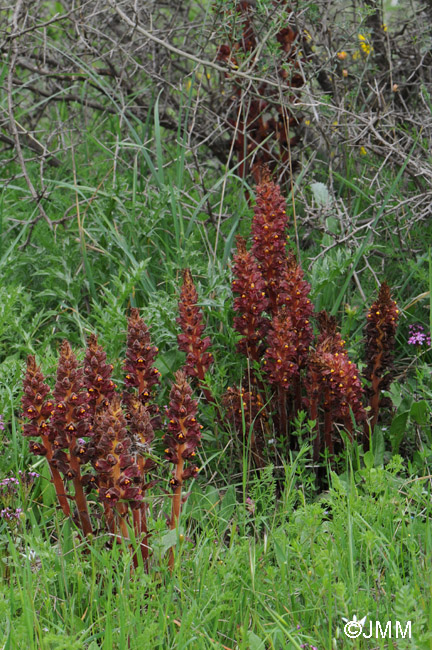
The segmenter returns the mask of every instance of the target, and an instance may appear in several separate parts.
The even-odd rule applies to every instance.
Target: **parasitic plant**
[[[392,353],[394,346],[399,313],[396,302],[392,299],[389,286],[384,281],[381,285],[377,299],[370,308],[367,315],[367,322],[365,330],[366,338],[366,357],[367,367],[364,375],[370,383],[367,389],[367,394],[371,411],[371,416],[368,423],[365,427],[365,439],[369,439],[369,427],[372,434],[377,421],[380,407],[388,404],[382,396],[382,391],[387,390],[392,380]]]
[[[208,389],[202,386],[205,378],[205,374],[213,362],[213,354],[207,351],[211,344],[211,339],[207,336],[202,338],[205,327],[203,323],[203,316],[201,310],[198,305],[198,294],[193,281],[191,273],[189,269],[185,269],[183,273],[183,282],[180,295],[180,300],[178,305],[179,311],[179,316],[176,321],[180,326],[182,333],[178,335],[178,344],[180,349],[186,353],[185,371],[188,376],[197,377],[208,401],[213,401],[213,398]]]
[[[131,440],[127,430],[127,422],[122,411],[120,397],[116,395],[100,415],[95,426],[97,437],[99,441],[96,451],[97,459],[93,464],[98,476],[98,491],[99,497],[104,506],[109,530],[112,534],[119,528],[124,539],[128,540],[127,519],[128,506],[134,511],[140,507],[142,499],[141,480],[140,470],[130,451]]]
[[[175,380],[170,393],[170,401],[167,413],[169,419],[168,430],[164,438],[167,448],[165,449],[166,459],[174,465],[173,475],[169,482],[173,492],[170,528],[175,529],[178,525],[181,508],[183,483],[187,478],[195,477],[199,470],[193,462],[196,452],[196,448],[200,442],[202,425],[197,422],[197,401],[192,398],[192,390],[187,380],[187,375],[182,369],[175,373]],[[174,558],[173,549],[170,551],[170,567],[173,568]],[[185,468],[185,462],[189,463]]]
[[[237,251],[233,259],[233,273],[235,277],[232,283],[232,292],[237,295],[234,301],[234,308],[238,315],[234,319],[234,328],[243,336],[237,344],[237,350],[248,356],[251,360],[260,361],[262,344],[269,322],[262,313],[268,309],[268,301],[265,291],[265,284],[257,262],[251,252],[247,251],[245,239],[237,235]]]
[[[114,395],[116,387],[111,378],[113,369],[113,365],[106,362],[106,354],[101,345],[98,344],[97,336],[91,333],[87,342],[87,348],[85,353],[84,374],[84,384],[89,394],[88,402],[89,408],[89,415],[93,418],[107,405]]]
[[[89,394],[84,390],[83,371],[78,365],[78,361],[72,350],[68,341],[64,340],[61,345],[60,356],[58,364],[56,382],[54,391],[55,405],[51,421],[51,425],[54,438],[53,445],[56,449],[52,461],[63,474],[65,479],[72,481],[75,492],[74,497],[78,511],[79,521],[85,535],[91,534],[92,530],[88,509],[81,478],[81,465],[89,461],[94,451],[91,440],[92,434],[92,426],[89,419]],[[85,438],[91,438],[86,443]]]
[[[130,400],[135,395],[149,411],[152,417],[152,424],[155,429],[159,428],[160,424],[159,410],[156,404],[152,402],[153,390],[160,382],[160,371],[153,365],[159,349],[151,343],[150,333],[144,321],[140,316],[138,308],[132,308],[128,321],[127,339],[126,360],[124,366],[125,374],[125,383],[128,388],[123,394],[123,401],[127,409]]]
[[[59,471],[53,460],[54,449],[52,444],[53,436],[49,421],[54,409],[54,402],[47,397],[51,389],[45,382],[44,377],[33,355],[28,355],[26,373],[23,382],[23,389],[22,404],[24,412],[23,416],[31,421],[24,424],[23,432],[25,436],[40,437],[42,442],[30,441],[30,450],[33,454],[45,456],[48,462],[57,497],[63,512],[66,516],[70,516],[70,508],[63,480]]]
[[[252,232],[253,238],[252,253],[258,261],[258,266],[265,283],[267,297],[269,301],[269,308],[272,314],[277,313],[278,307],[279,284],[286,262],[287,221],[285,200],[282,195],[279,186],[270,180],[268,173],[264,170],[263,179],[256,189],[256,203],[252,225]]]

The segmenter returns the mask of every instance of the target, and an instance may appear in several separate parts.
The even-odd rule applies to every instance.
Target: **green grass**
[[[227,503],[225,490],[202,493],[203,488],[195,484],[184,518],[184,541],[179,544],[173,575],[167,571],[163,540],[153,540],[154,553],[150,575],[131,570],[130,554],[124,548],[105,549],[102,535],[88,544],[78,538],[70,525],[53,513],[31,507],[27,512],[27,532],[24,522],[13,532],[3,525],[3,578],[0,606],[0,639],[6,648],[201,648],[300,648],[303,643],[329,650],[335,647],[370,648],[369,641],[350,641],[343,636],[343,618],[368,616],[369,620],[406,622],[412,619],[412,640],[393,639],[393,648],[430,648],[431,537],[427,519],[432,515],[429,480],[410,480],[399,456],[386,467],[372,467],[331,477],[329,490],[311,503],[302,489],[306,468],[286,469],[286,485],[277,505],[270,485],[255,494],[255,518],[244,506],[239,485],[233,487]],[[373,647],[387,648],[390,641],[378,639]]]

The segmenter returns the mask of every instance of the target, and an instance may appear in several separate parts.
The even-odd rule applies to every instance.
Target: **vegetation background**
[[[431,329],[432,88],[431,83],[432,5],[431,0],[252,2],[259,46],[233,63],[217,57],[220,46],[238,40],[242,27],[232,1],[149,2],[81,0],[0,3],[0,322],[1,477],[18,477],[20,472],[38,471],[42,477],[15,492],[2,487],[2,507],[22,508],[19,519],[0,518],[0,643],[5,649],[218,648],[243,649],[432,648],[431,561],[431,463],[432,459],[430,343],[410,344],[409,324]],[[170,508],[162,486],[152,505],[154,570],[130,576],[130,554],[106,547],[103,535],[87,545],[58,511],[46,467],[29,454],[21,429],[21,384],[26,355],[35,353],[48,377],[54,372],[59,342],[66,336],[76,348],[84,345],[87,333],[97,331],[120,383],[127,311],[137,305],[160,351],[157,364],[163,378],[162,404],[167,403],[169,382],[185,358],[177,349],[177,304],[182,268],[189,266],[197,281],[218,364],[208,381],[219,399],[232,375],[240,376],[235,348],[229,263],[235,234],[249,235],[255,183],[251,174],[242,172],[231,115],[245,111],[264,83],[275,89],[268,111],[295,117],[289,154],[284,161],[270,137],[269,158],[288,201],[292,240],[310,282],[314,305],[335,314],[353,359],[361,358],[365,314],[382,279],[389,283],[402,311],[395,353],[396,376],[391,389],[394,411],[380,429],[374,449],[366,453],[355,442],[328,471],[326,490],[316,490],[305,418],[298,419],[299,451],[255,475],[236,436],[216,422],[213,407],[201,406],[205,430],[199,457],[203,468],[184,507],[175,571],[168,575],[165,558],[172,541],[163,514]],[[342,620],[353,616],[412,623],[412,639],[346,639]],[[287,23],[302,36],[286,71],[300,70],[305,82],[297,89],[281,81],[278,33]],[[250,172],[264,145],[247,150]]]

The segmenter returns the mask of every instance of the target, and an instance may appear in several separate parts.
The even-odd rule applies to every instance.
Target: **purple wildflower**
[[[429,347],[431,346],[431,339],[430,334],[425,334],[423,325],[417,324],[413,324],[409,326],[409,333],[408,344],[411,345],[421,346],[425,344]]]
[[[22,511],[22,508],[18,508],[14,510],[10,507],[6,507],[0,511],[0,518],[2,518],[8,521],[20,519]]]
[[[23,485],[27,487],[31,486],[40,475],[39,473],[32,471],[28,472],[19,470],[19,477]]]
[[[4,430],[5,429],[4,418],[3,414],[0,414],[0,430]]]
[[[9,495],[13,495],[17,494],[17,488],[19,485],[19,480],[14,477],[7,477],[0,481],[0,495],[3,496]]]

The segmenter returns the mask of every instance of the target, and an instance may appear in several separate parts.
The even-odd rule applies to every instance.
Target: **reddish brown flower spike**
[[[157,355],[158,349],[154,346],[151,343],[149,330],[143,320],[139,315],[139,309],[132,308],[128,323],[126,361],[124,367],[126,375],[125,380],[126,385],[137,388],[139,398],[144,402],[148,401],[152,388],[159,383],[160,373],[154,366],[154,361]]]
[[[205,328],[203,322],[202,312],[198,306],[198,295],[189,269],[185,269],[183,273],[183,283],[180,296],[179,307],[179,316],[176,321],[181,326],[182,333],[178,335],[178,343],[180,350],[186,352],[186,358],[185,371],[188,376],[196,376],[201,381],[203,381],[206,373],[213,362],[213,355],[207,351],[211,344],[210,337],[201,338]]]
[[[237,295],[234,301],[234,308],[239,315],[234,318],[234,327],[243,337],[237,344],[237,349],[258,362],[260,356],[259,352],[260,344],[265,335],[268,325],[268,321],[262,314],[268,307],[268,300],[265,293],[266,286],[256,261],[250,252],[246,250],[246,244],[244,238],[237,236],[237,250],[233,260],[233,273],[235,277],[232,283],[232,292]]]
[[[113,366],[106,363],[106,354],[101,345],[98,344],[97,336],[90,334],[87,343],[87,347],[85,355],[84,378],[84,384],[89,394],[88,402],[90,407],[90,413],[93,417],[97,411],[108,403],[115,393],[115,385],[111,378],[112,374]]]
[[[96,434],[99,441],[97,449],[97,459],[94,465],[99,477],[99,496],[104,505],[113,505],[119,500],[129,502],[132,509],[138,508],[142,500],[142,491],[140,486],[141,474],[137,464],[129,452],[131,441],[127,433],[126,422],[121,406],[120,397],[114,396],[110,403],[100,416],[95,426]]]
[[[268,376],[269,382],[287,390],[291,386],[293,379],[299,376],[298,353],[298,334],[294,329],[292,319],[286,307],[282,307],[278,314],[273,318],[267,339],[267,348],[264,361],[264,368]]]
[[[399,317],[399,310],[396,303],[391,297],[390,289],[387,284],[383,283],[380,288],[378,298],[372,305],[367,315],[367,324],[365,329],[366,337],[366,355],[367,365],[365,376],[370,382],[367,392],[371,409],[371,417],[370,425],[372,432],[377,421],[380,408],[384,403],[381,393],[389,388],[392,378],[391,368],[392,364],[392,352],[394,347],[396,330]]]
[[[286,253],[285,249],[287,236],[286,232],[287,226],[286,205],[279,186],[266,177],[262,181],[256,188],[256,203],[252,225],[253,242],[252,251],[259,263],[259,268],[262,274],[266,287],[267,296],[273,313],[277,311],[277,300],[280,274],[286,260]]]

